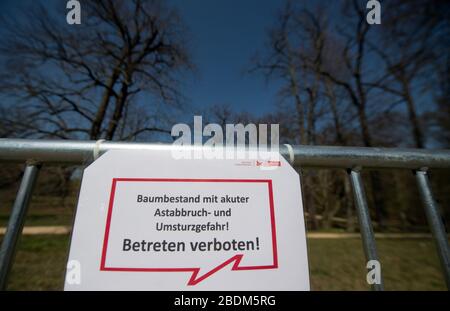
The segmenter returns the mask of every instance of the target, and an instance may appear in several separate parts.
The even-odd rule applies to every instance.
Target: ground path
[[[23,230],[23,235],[60,235],[69,234],[71,231],[71,227],[67,226],[26,226]],[[360,233],[344,233],[322,232],[311,232],[306,234],[309,239],[345,239],[360,238]],[[389,239],[416,239],[431,238],[431,234],[425,233],[375,233],[375,237],[378,239],[388,238]],[[4,235],[6,231],[6,227],[0,227],[0,235]]]

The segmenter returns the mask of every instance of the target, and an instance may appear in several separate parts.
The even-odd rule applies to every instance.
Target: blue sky
[[[214,105],[228,105],[236,112],[248,112],[255,116],[261,116],[276,109],[277,94],[282,81],[272,80],[267,84],[262,74],[250,74],[246,72],[251,66],[251,58],[258,51],[265,53],[264,46],[267,42],[267,30],[275,24],[277,14],[284,4],[284,0],[167,0],[168,4],[177,8],[189,31],[189,43],[192,59],[197,69],[193,75],[185,75],[182,91],[188,100],[189,108],[176,122],[192,122],[193,114],[200,114],[205,115],[210,107]],[[15,16],[19,8],[25,8],[32,3],[39,0],[0,0],[0,12],[11,17]],[[304,0],[303,4],[310,6],[319,4],[336,7],[339,2],[334,0]],[[426,108],[430,108],[432,100],[428,92],[425,98],[418,98],[417,109],[421,112]],[[56,3],[64,8],[67,0],[40,0],[44,5]],[[427,105],[421,105],[422,101],[426,101]],[[398,109],[405,109],[402,104]],[[331,7],[331,13],[336,9]]]
[[[193,60],[199,70],[192,81],[188,82],[185,93],[193,105],[200,107],[225,104],[229,105],[237,111],[247,111],[257,115],[263,114],[273,110],[276,102],[277,87],[275,83],[266,84],[264,78],[257,74],[247,74],[245,70],[249,68],[251,58],[258,50],[262,50],[266,41],[266,31],[274,22],[277,11],[281,8],[283,1],[269,0],[260,1],[254,0],[239,1],[233,0],[217,0],[213,1],[195,0],[186,1],[182,0],[171,0],[179,11],[188,27],[192,38],[191,47]]]
[[[247,0],[243,1],[231,0],[216,0],[212,1],[202,0],[168,0],[169,4],[174,5],[178,10],[190,32],[190,48],[193,61],[197,69],[194,75],[190,75],[184,82],[183,92],[194,109],[189,111],[203,111],[213,105],[228,105],[236,111],[246,111],[258,116],[274,110],[277,99],[277,83],[272,81],[269,85],[260,74],[249,74],[245,72],[250,66],[252,56],[258,51],[262,50],[266,41],[266,31],[274,23],[276,14],[284,2],[276,0]],[[0,0],[0,11],[8,16],[15,16],[18,9],[26,9],[34,0]],[[65,7],[66,0],[45,0],[43,4],[62,2]]]

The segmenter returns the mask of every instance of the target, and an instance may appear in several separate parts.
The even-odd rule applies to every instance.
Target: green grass
[[[420,239],[391,239],[378,240],[378,246],[381,259],[386,290],[446,290],[432,240]],[[69,237],[65,235],[43,236],[22,236],[11,275],[8,290],[61,290],[63,285],[64,268],[68,250]],[[312,290],[368,290],[369,288],[365,281],[364,258],[360,239],[335,239],[331,240],[309,239],[308,243],[311,281]]]
[[[69,235],[41,235],[39,236],[23,236],[20,241],[11,273],[7,289],[12,290],[59,290],[63,288],[64,275],[64,271],[68,253]]]
[[[26,218],[25,226],[62,226],[66,225],[70,226],[72,223],[75,206],[75,198],[71,197],[64,201],[56,199],[51,196],[34,196],[32,199]],[[11,198],[8,200],[4,200],[0,202],[0,227],[6,227],[9,219],[9,217],[13,203],[13,199]]]
[[[433,241],[428,239],[380,239],[377,243],[386,290],[446,290]],[[357,239],[324,240],[311,239],[308,242],[311,282],[311,287],[315,290],[368,290],[369,288],[365,280],[366,270],[364,266],[365,262],[361,240]]]
[[[68,209],[60,209],[55,211],[55,209],[41,209],[35,210],[29,212],[26,217],[25,226],[70,226],[72,223],[73,215],[73,211]],[[9,219],[9,211],[2,209],[0,212],[0,227],[6,227]]]

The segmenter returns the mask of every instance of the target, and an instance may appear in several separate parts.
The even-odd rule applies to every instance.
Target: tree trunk
[[[295,76],[295,70],[291,67],[294,65],[290,65],[289,72],[290,77],[291,93],[294,98],[295,102],[295,105],[298,116],[298,122],[300,138],[300,144],[306,144],[305,122],[304,109],[303,104],[299,95],[299,91],[296,77]]]
[[[100,138],[101,127],[105,117],[107,109],[109,105],[111,97],[113,93],[113,88],[117,81],[119,77],[120,72],[118,67],[116,67],[107,83],[105,90],[94,120],[92,123],[90,133],[90,139],[96,139]]]
[[[418,120],[415,106],[408,84],[404,79],[402,82],[403,91],[407,106],[409,119],[410,122],[412,127],[412,132],[415,143],[416,148],[424,148],[424,141],[422,132],[420,126],[419,120]]]
[[[328,80],[326,80],[325,84],[327,97],[329,98],[330,110],[331,108],[336,135],[335,141],[340,145],[346,145],[345,139],[344,139],[341,125],[337,108],[336,97],[336,96]]]
[[[379,225],[379,229],[382,231],[385,227],[385,210],[383,194],[383,188],[380,174],[376,171],[370,172],[370,176],[372,187],[372,193],[375,211],[375,217]]]
[[[385,207],[384,206],[383,190],[382,183],[380,177],[379,172],[375,171],[370,172],[370,176],[372,188],[372,192],[375,212],[376,220],[378,221],[380,230],[383,230],[384,226]],[[359,112],[359,116],[363,142],[366,147],[373,147],[372,138],[370,134],[366,116],[365,110],[360,108],[358,111]]]
[[[302,174],[304,187],[302,188],[307,192],[302,196],[305,200],[305,205],[309,215],[309,219],[310,229],[313,230],[317,230],[319,226],[318,221],[316,217],[317,213],[315,204],[314,199],[313,191],[311,188],[313,181],[311,177],[310,175],[309,177],[310,172],[305,173],[303,170]]]
[[[349,232],[354,232],[355,230],[355,221],[353,209],[354,209],[352,198],[352,192],[350,182],[348,177],[345,173],[344,180],[345,201],[346,209],[346,231]]]
[[[367,118],[364,106],[360,104],[358,107],[358,115],[361,131],[361,136],[365,147],[372,147],[373,144],[371,135],[369,130]]]
[[[385,207],[384,206],[383,190],[382,183],[380,177],[379,172],[375,171],[370,172],[370,177],[372,188],[372,194],[375,212],[376,220],[378,221],[380,230],[383,230],[384,226]],[[364,107],[363,105],[358,105],[358,114],[360,123],[363,142],[365,147],[372,147],[373,145],[372,138],[369,130],[368,123]]]
[[[307,135],[306,140],[307,138],[307,144],[311,145],[315,144],[315,109],[317,97],[317,83],[314,83],[312,89],[308,89],[309,99],[307,115]],[[318,79],[317,75],[316,74],[316,79]]]
[[[118,126],[120,120],[122,116],[123,110],[125,106],[128,95],[128,86],[127,82],[122,82],[122,85],[120,93],[118,99],[117,98],[115,109],[112,117],[110,120],[107,131],[106,135],[106,139],[111,141],[114,137],[115,132]]]

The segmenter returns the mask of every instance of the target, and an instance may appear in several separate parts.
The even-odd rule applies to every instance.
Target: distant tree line
[[[244,111],[233,111],[224,103],[217,103],[204,119],[224,125],[228,123],[280,123],[280,142],[292,144],[385,147],[450,148],[450,2],[440,0],[396,0],[382,1],[381,25],[369,25],[366,20],[366,2],[357,0],[302,2],[285,0],[282,8],[274,17],[273,25],[267,33],[267,44],[249,62],[248,74],[265,76],[267,83],[281,83],[278,102],[274,104],[274,112],[258,118]],[[187,43],[189,35],[177,11],[162,1],[88,0],[82,2],[83,22],[79,25],[66,25],[64,6],[52,10],[38,5],[27,11],[24,23],[17,23],[11,18],[3,17],[0,44],[0,114],[0,137],[16,137],[67,139],[154,140],[154,133],[168,133],[178,111],[188,110],[180,87],[186,77],[194,69]],[[364,176],[377,229],[415,230],[426,225],[412,173],[405,171],[369,171]],[[313,229],[338,227],[350,231],[357,229],[351,191],[346,173],[341,170],[302,170],[308,226]],[[446,218],[450,219],[450,173],[446,171],[432,172],[433,186]],[[74,168],[55,168],[49,171],[47,187],[52,184],[55,194],[66,195]],[[20,178],[20,169],[16,167],[1,168],[4,178],[0,187],[9,187]]]
[[[382,2],[382,25],[369,25],[366,21],[367,12],[364,1],[349,0],[334,3],[318,2],[313,5],[295,1],[286,1],[282,10],[276,15],[273,27],[268,31],[266,48],[257,52],[250,65],[249,73],[263,75],[269,82],[282,80],[276,112],[256,120],[247,113],[234,113],[229,109],[218,106],[211,111],[212,118],[220,122],[271,122],[280,124],[280,141],[296,144],[313,145],[366,146],[433,148],[449,148],[450,104],[450,5],[447,1],[394,0]],[[382,229],[395,224],[400,229],[426,225],[412,173],[403,171],[370,171],[365,177],[377,228]],[[343,227],[350,231],[355,230],[355,217],[351,191],[346,173],[328,170],[303,170],[303,182],[310,228]],[[450,197],[449,172],[444,171],[434,174],[435,189],[448,220]]]

